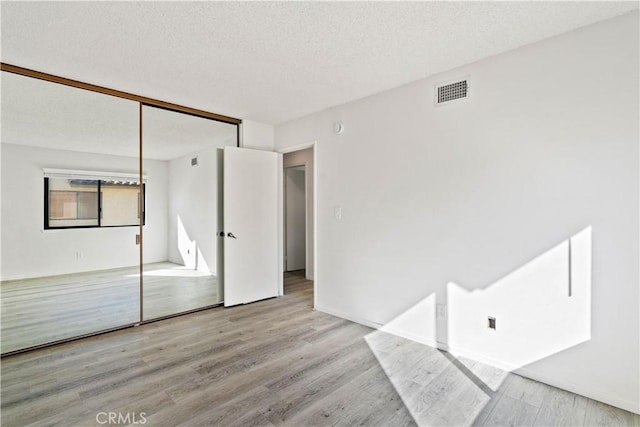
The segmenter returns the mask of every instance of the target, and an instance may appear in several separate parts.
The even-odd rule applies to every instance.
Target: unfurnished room
[[[640,2],[481,1],[355,2],[1,1],[0,99],[0,421],[3,426],[103,426],[107,425],[190,426],[640,426]]]

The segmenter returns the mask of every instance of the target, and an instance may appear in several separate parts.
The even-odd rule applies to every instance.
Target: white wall
[[[264,150],[269,151],[273,151],[274,147],[274,126],[253,121],[247,120],[243,120],[240,126],[240,147],[247,148]]]
[[[462,67],[405,86],[276,127],[276,150],[316,140],[317,172],[317,309],[372,325],[392,324],[395,333],[504,366],[519,367],[522,374],[640,413],[639,366],[639,125],[638,16],[636,12]],[[484,327],[491,310],[515,305],[539,309],[540,321],[510,312],[498,313],[499,327],[491,337],[503,349],[510,345],[504,336],[523,336],[536,343],[554,329],[542,320],[545,313],[557,320],[569,304],[578,304],[571,319],[580,319],[562,344],[543,342],[548,351],[522,358],[504,351],[490,354],[486,342],[472,342],[467,331]],[[471,99],[453,106],[433,107],[434,84],[466,75],[470,76]],[[567,242],[575,239],[580,265],[575,267],[580,290],[590,286],[590,296],[566,296],[567,282],[558,275],[568,272]],[[474,314],[459,310],[469,303],[467,295],[472,295],[487,309]],[[340,119],[346,126],[343,135],[333,134],[331,125]],[[436,305],[450,305],[449,317],[436,317]],[[568,330],[562,322],[556,324],[560,336]],[[337,206],[343,210],[341,220],[334,216]],[[543,278],[551,278],[557,285],[549,287]]]
[[[44,230],[44,205],[43,168],[77,169],[137,173],[138,161],[134,158],[93,154],[31,147],[2,143],[2,272],[2,280],[7,280],[63,274],[138,265],[139,261],[139,248],[135,243],[135,236],[139,231],[138,227],[100,228],[57,230]],[[167,219],[167,198],[166,193],[167,163],[158,161],[146,161],[144,171],[148,176],[146,189],[147,203],[147,217],[145,229],[145,258],[147,262],[165,261],[167,257],[166,223]]]
[[[217,275],[217,239],[216,234],[218,226],[218,149],[211,148],[169,161],[169,260],[173,262]],[[196,167],[191,165],[191,160],[194,156],[198,158]]]
[[[169,162],[157,160],[143,159],[143,173],[147,175],[146,188],[146,220],[143,232],[144,247],[143,250],[144,256],[143,263],[163,262],[168,260],[168,245],[169,199],[168,195],[169,181]]]
[[[314,258],[314,196],[314,171],[313,148],[308,148],[301,150],[288,152],[283,155],[283,163],[284,167],[305,166],[306,216],[306,234],[307,238],[306,245],[306,277],[312,281],[315,275]]]

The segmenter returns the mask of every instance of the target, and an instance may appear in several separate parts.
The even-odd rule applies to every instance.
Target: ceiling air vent
[[[452,101],[468,98],[469,94],[469,90],[468,79],[464,79],[455,81],[442,84],[436,86],[436,105],[441,105],[449,103]]]

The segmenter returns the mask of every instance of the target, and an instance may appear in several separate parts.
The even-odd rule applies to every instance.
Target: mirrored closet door
[[[2,71],[1,203],[1,353],[7,353],[140,322],[139,247],[136,243],[141,221],[145,221],[145,182],[140,182],[139,159],[139,103],[116,97]]]
[[[222,228],[221,200],[222,152],[224,146],[237,146],[238,125],[145,105],[142,113],[143,171],[147,179],[146,189],[147,215],[143,233],[144,272],[143,277],[143,321],[156,319],[220,304],[223,300],[221,274],[222,240],[216,235]]]

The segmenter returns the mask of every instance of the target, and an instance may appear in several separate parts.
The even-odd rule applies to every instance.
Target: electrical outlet
[[[488,317],[488,328],[494,330],[496,330],[496,318],[492,317]]]
[[[437,304],[436,308],[437,310],[437,317],[442,318],[446,318],[447,316],[447,305],[445,304]]]
[[[334,215],[337,220],[341,220],[342,215],[342,211],[341,207],[335,207],[334,210]]]

